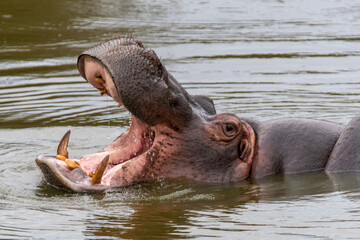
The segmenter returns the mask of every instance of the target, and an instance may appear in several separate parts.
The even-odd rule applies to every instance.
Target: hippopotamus
[[[99,152],[72,159],[68,157],[67,147],[69,140],[70,132],[66,133],[58,147],[57,156],[39,155],[36,160],[48,183],[59,188],[77,192],[96,191],[127,186],[161,178],[183,178],[195,181],[214,183],[230,183],[248,179],[256,179],[272,174],[293,174],[314,171],[322,171],[329,173],[340,171],[360,171],[360,116],[356,116],[347,126],[326,121],[296,118],[287,118],[264,121],[242,118],[230,113],[217,114],[213,101],[208,97],[200,95],[191,96],[167,70],[153,50],[144,47],[142,43],[130,37],[122,37],[106,41],[82,53],[78,58],[77,67],[81,76],[103,94],[109,95],[119,106],[123,106],[132,114],[131,124],[128,130]]]

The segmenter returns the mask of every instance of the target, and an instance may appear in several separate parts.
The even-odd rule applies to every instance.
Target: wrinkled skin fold
[[[191,96],[167,70],[153,51],[144,47],[142,43],[131,38],[118,38],[100,44],[84,52],[79,56],[77,65],[80,75],[103,94],[110,95],[119,106],[123,105],[132,115],[131,127],[109,146],[96,153],[86,155],[76,159],[69,158],[67,147],[71,132],[65,134],[58,147],[57,156],[41,155],[37,157],[36,161],[48,183],[62,189],[78,192],[99,191],[110,188],[122,187],[160,178],[176,178],[183,177],[197,181],[208,182],[234,182],[252,177],[256,178],[280,172],[284,174],[320,170],[336,171],[342,163],[335,154],[331,154],[334,146],[340,152],[345,140],[350,138],[341,134],[345,132],[349,135],[350,130],[341,125],[317,120],[297,119],[283,119],[264,122],[242,119],[232,114],[217,114],[213,103],[207,96]],[[331,162],[331,167],[327,167],[327,162]],[[347,165],[354,167],[352,163]]]

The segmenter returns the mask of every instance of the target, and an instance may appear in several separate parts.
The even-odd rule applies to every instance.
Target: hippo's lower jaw
[[[36,163],[40,168],[44,175],[46,181],[51,185],[65,190],[69,190],[77,192],[81,192],[98,191],[106,189],[104,185],[100,184],[94,185],[90,184],[89,178],[82,170],[78,169],[71,170],[62,164],[55,156],[45,155],[39,155],[36,159]]]

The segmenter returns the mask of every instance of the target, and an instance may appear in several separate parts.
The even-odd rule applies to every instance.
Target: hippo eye
[[[232,124],[228,123],[226,125],[226,131],[229,132],[233,131],[234,130],[234,126]]]
[[[235,135],[236,129],[236,128],[233,124],[229,123],[227,123],[224,125],[224,129],[223,127],[225,135],[231,137],[234,133]]]

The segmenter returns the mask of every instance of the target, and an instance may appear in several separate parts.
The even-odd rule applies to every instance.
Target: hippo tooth
[[[103,88],[100,93],[101,96],[105,94],[107,94],[107,92],[106,88]]]
[[[66,157],[61,155],[57,155],[56,157],[58,160],[65,161],[67,158]]]
[[[109,155],[107,155],[101,162],[95,171],[91,180],[91,183],[94,184],[99,184],[101,181],[102,177],[104,173],[109,160]]]
[[[95,78],[95,80],[97,83],[104,84],[105,82],[106,81],[102,78],[100,77],[96,77],[98,78]]]
[[[59,160],[64,161],[71,170],[78,168],[88,175],[89,177],[93,177],[93,173],[92,172],[88,172],[81,168],[80,164],[77,161],[68,159],[65,157],[61,155],[57,155],[56,158]]]
[[[70,169],[73,169],[80,168],[80,164],[76,161],[71,160],[69,159],[65,159],[65,162]]]
[[[60,155],[66,157],[64,158],[68,158],[69,157],[67,149],[69,141],[69,139],[71,131],[69,129],[65,134],[60,141],[60,142],[57,149],[57,155]]]

